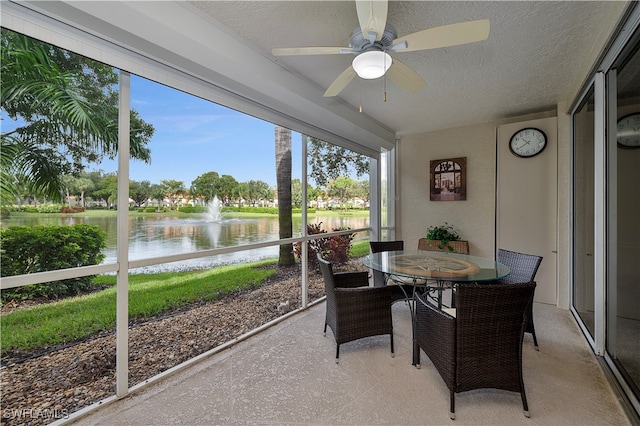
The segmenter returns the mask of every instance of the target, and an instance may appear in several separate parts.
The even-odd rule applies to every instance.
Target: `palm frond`
[[[30,144],[16,138],[8,137],[1,137],[0,170],[2,179],[1,188],[3,202],[9,199],[15,201],[15,197],[18,192],[15,183],[19,180],[14,177],[20,176],[19,181],[24,182],[23,186],[28,187],[31,191],[42,195],[48,198],[57,200],[61,198],[60,192],[62,188],[61,171],[56,162],[51,162],[46,152],[34,144]]]

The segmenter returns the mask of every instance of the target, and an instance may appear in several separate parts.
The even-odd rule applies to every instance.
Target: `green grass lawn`
[[[352,246],[350,252],[350,257],[355,258],[357,258],[365,256],[369,254],[370,252],[369,240],[365,240],[367,241],[359,241],[352,243]]]
[[[101,331],[111,330],[115,327],[116,317],[116,275],[105,275],[94,278],[95,285],[109,287],[104,290],[86,295],[63,299],[59,301],[23,309],[2,315],[0,343],[2,354],[16,350],[29,350],[56,345],[81,339]],[[275,259],[252,263],[216,267],[208,270],[149,274],[129,275],[129,319],[147,318],[198,301],[211,301],[237,290],[257,286],[267,278],[275,274]],[[369,253],[369,241],[359,241],[352,244],[351,257],[360,257]],[[255,269],[262,265],[273,265],[273,268]]]
[[[116,319],[116,276],[97,276],[94,281],[96,285],[108,285],[107,289],[94,293],[77,297],[68,298],[52,303],[19,310],[2,316],[2,328],[1,341],[2,353],[18,349],[26,350],[73,341],[101,331],[114,329]],[[238,289],[256,286],[269,276],[275,274],[275,269],[255,269],[256,266],[270,262],[265,261],[248,264],[224,266],[202,271],[131,275],[129,279],[129,319],[137,319],[151,317],[165,311],[183,306],[191,302],[214,300]]]

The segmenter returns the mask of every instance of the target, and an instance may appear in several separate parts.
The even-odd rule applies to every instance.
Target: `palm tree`
[[[292,173],[291,134],[291,130],[275,125],[275,134],[276,165],[279,223],[279,239],[292,238],[292,202],[291,179]],[[295,260],[293,252],[293,246],[291,243],[280,245],[278,265],[287,266],[295,264]]]
[[[15,193],[11,177],[20,175],[28,180],[27,185],[40,195],[59,200],[63,187],[60,175],[81,171],[86,162],[97,162],[105,155],[111,157],[116,156],[118,143],[117,113],[118,97],[113,88],[117,81],[117,75],[113,68],[2,28],[0,71],[2,75],[1,106],[16,127],[0,134],[1,148],[2,203],[7,202]],[[154,131],[153,126],[140,119],[136,111],[131,110],[131,157],[150,162],[150,151],[146,146]]]
[[[35,144],[27,141],[21,141],[11,137],[2,135],[0,139],[0,205],[20,204],[24,191],[33,194],[39,195],[52,200],[63,200],[61,191],[63,187],[59,165],[51,161],[46,152]]]

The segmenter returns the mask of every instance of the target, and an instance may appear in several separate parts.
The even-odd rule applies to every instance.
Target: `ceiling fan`
[[[408,52],[453,46],[485,40],[489,37],[490,26],[489,19],[470,21],[446,25],[423,30],[398,38],[395,28],[387,22],[388,0],[356,0],[356,5],[359,27],[355,29],[350,39],[348,47],[310,47],[274,48],[271,53],[275,56],[346,54],[356,55],[351,65],[332,82],[323,96],[330,97],[338,95],[356,75],[365,79],[375,79],[387,74],[392,80],[407,91],[415,93],[426,86],[424,80],[410,67],[397,59],[390,56],[388,52]]]

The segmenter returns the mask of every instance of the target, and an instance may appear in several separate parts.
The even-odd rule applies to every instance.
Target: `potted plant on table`
[[[419,241],[419,249],[423,250],[446,251],[462,253],[468,254],[468,241],[463,241],[458,233],[453,226],[445,222],[443,225],[431,226],[427,228],[426,238],[421,238]]]

